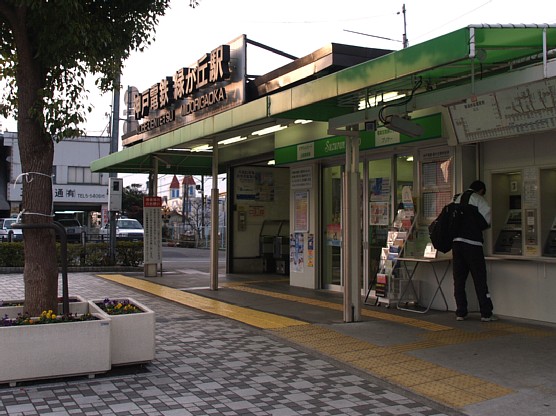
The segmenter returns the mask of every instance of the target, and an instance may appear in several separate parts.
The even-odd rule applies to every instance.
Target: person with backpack
[[[466,292],[466,282],[469,272],[472,276],[481,314],[481,321],[486,322],[498,319],[493,313],[493,304],[488,290],[487,281],[486,263],[483,250],[483,231],[491,226],[491,209],[484,197],[487,188],[482,181],[476,180],[470,185],[469,189],[456,197],[455,203],[460,204],[463,214],[461,225],[455,233],[452,249],[453,265],[454,293],[456,304],[456,319],[463,322],[468,314],[468,306]]]

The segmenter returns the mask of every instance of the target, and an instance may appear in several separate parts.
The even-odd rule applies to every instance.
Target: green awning
[[[467,27],[420,44],[403,49],[274,94],[257,99],[241,106],[143,142],[95,161],[90,165],[94,172],[147,173],[152,171],[156,159],[160,173],[191,174],[210,174],[211,155],[186,151],[196,145],[209,143],[231,137],[238,133],[260,128],[261,124],[281,124],[284,120],[307,119],[321,121],[356,112],[360,101],[392,91],[403,92],[411,91],[418,78],[422,83],[422,92],[447,89],[463,85],[471,85],[476,80],[513,72],[527,66],[541,63],[547,59],[548,51],[556,50],[556,25],[482,25]],[[242,147],[230,153],[241,157],[252,156],[261,150],[256,140],[230,145]],[[225,155],[227,145],[219,150]],[[268,151],[268,146],[263,146],[264,152]]]

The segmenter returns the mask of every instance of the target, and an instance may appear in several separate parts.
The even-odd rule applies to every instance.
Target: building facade
[[[231,273],[285,272],[281,262],[287,261],[290,284],[315,289],[328,289],[344,291],[344,320],[358,320],[357,312],[363,300],[405,308],[409,301],[432,309],[454,310],[450,255],[433,254],[426,228],[448,201],[477,178],[487,183],[487,199],[492,206],[493,224],[485,234],[484,250],[487,257],[490,290],[497,314],[556,323],[556,309],[549,296],[556,291],[556,269],[554,236],[556,148],[552,137],[556,132],[556,27],[549,25],[471,26],[399,51],[355,50],[337,45],[321,49],[282,68],[245,83],[246,99],[211,113],[209,95],[191,96],[192,101],[207,104],[197,118],[190,105],[167,107],[175,123],[150,124],[125,140],[134,146],[91,164],[94,171],[122,171],[193,174],[228,173],[227,271]],[[150,117],[160,121],[163,114],[154,111]],[[274,262],[274,268],[267,268],[269,258]],[[233,94],[221,94],[222,101]]]
[[[89,228],[94,228],[98,226],[96,214],[107,210],[109,175],[105,173],[91,172],[90,163],[94,160],[108,155],[110,150],[110,137],[92,136],[85,136],[69,140],[64,140],[55,144],[52,172],[53,204],[53,215],[56,213],[74,216],[85,226]],[[3,216],[19,215],[22,198],[23,181],[28,180],[26,173],[22,169],[19,153],[17,133],[11,132],[0,133],[1,150],[0,154],[7,163],[2,165],[0,176],[0,209]]]

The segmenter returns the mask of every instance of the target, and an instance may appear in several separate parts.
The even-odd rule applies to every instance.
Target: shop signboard
[[[52,187],[54,203],[73,203],[78,204],[85,203],[106,204],[108,201],[108,185],[90,185],[68,184],[53,184]],[[7,193],[8,200],[12,202],[22,202],[22,191],[23,185],[19,183],[8,186]]]

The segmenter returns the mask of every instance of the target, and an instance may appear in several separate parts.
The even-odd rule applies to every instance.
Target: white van
[[[23,234],[22,229],[16,229],[12,228],[12,225],[17,222],[17,218],[0,218],[0,242],[17,241],[23,241]]]
[[[144,231],[143,227],[140,222],[134,219],[125,218],[121,218],[116,221],[116,240],[137,241],[143,241],[144,235]],[[108,236],[110,235],[110,224],[108,223],[103,227],[102,232],[103,235]]]

